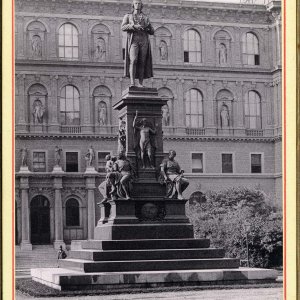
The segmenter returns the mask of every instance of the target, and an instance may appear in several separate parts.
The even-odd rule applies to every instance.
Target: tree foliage
[[[227,257],[237,257],[243,260],[247,259],[246,240],[246,233],[245,226],[246,220],[251,226],[248,233],[249,253],[249,262],[251,267],[275,267],[282,266],[282,252],[283,248],[282,241],[282,215],[278,208],[274,207],[267,202],[267,196],[261,191],[242,187],[240,188],[231,188],[224,191],[216,192],[209,192],[205,194],[206,202],[198,203],[194,201],[190,206],[188,215],[193,224],[196,238],[209,238],[211,241],[211,246],[225,249]]]

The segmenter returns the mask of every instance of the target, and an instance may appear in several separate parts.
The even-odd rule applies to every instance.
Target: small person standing
[[[58,260],[63,259],[65,259],[67,256],[66,252],[64,251],[62,245],[61,245],[58,252],[57,264],[59,268],[58,261]]]

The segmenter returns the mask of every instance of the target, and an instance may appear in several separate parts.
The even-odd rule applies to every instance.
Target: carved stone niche
[[[94,117],[94,122],[96,130],[96,132],[100,133],[108,133],[108,128],[111,124],[112,112],[111,103],[112,95],[110,90],[106,86],[100,85],[95,88],[93,94]]]
[[[172,92],[169,88],[163,87],[165,88],[160,88],[158,91],[159,96],[164,99],[168,101],[167,104],[162,107],[162,124],[164,127],[167,126],[173,126],[174,115],[173,110],[174,112],[174,96]]]
[[[172,35],[170,31],[165,27],[159,27],[155,32],[154,37],[154,41],[153,46],[155,50],[154,51],[154,61],[157,63],[161,63],[168,64],[171,60],[172,55],[171,51],[172,47],[171,43],[172,39]]]
[[[215,61],[217,66],[230,66],[231,64],[231,38],[229,34],[224,30],[220,30],[215,33],[214,37],[215,49]]]
[[[42,131],[44,130],[44,126],[47,125],[48,117],[48,94],[46,89],[43,85],[39,84],[33,84],[28,90],[28,121],[30,124],[30,130],[35,132],[38,131]]]
[[[110,61],[110,56],[111,50],[109,46],[110,46],[110,37],[111,33],[108,27],[102,24],[98,24],[93,27],[91,31],[91,43],[90,41],[91,52],[90,50],[92,60],[98,62],[103,62]]]
[[[229,129],[233,127],[233,99],[234,101],[233,95],[230,91],[226,89],[222,89],[217,93],[216,98],[216,116],[217,124],[218,128],[223,129]]]
[[[41,22],[37,21],[33,21],[27,26],[26,35],[26,50],[27,48],[26,54],[29,59],[34,59],[39,60],[44,59],[46,58],[47,40],[47,32],[45,26]]]

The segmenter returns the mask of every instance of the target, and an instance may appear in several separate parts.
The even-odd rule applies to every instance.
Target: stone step
[[[210,248],[210,239],[191,239],[154,239],[148,240],[150,239],[145,240],[141,239],[137,240],[98,240],[82,241],[81,245],[82,249],[108,250],[127,250],[150,249],[180,249],[203,248]]]
[[[143,271],[137,272],[95,273],[90,274],[82,273],[77,271],[60,268],[45,268],[41,269],[31,269],[32,279],[51,287],[60,290],[76,290],[91,289],[95,288],[121,290],[125,288],[144,288],[163,286],[193,285],[226,284],[254,284],[275,282],[277,275],[277,271],[265,269],[247,268],[226,269],[194,270]]]
[[[59,267],[69,269],[76,270],[87,273],[96,272],[115,272],[138,271],[148,271],[171,270],[182,270],[205,269],[214,269],[239,268],[239,259],[224,258],[206,259],[197,259],[165,260],[148,260],[114,261],[109,261],[93,262],[85,260],[73,259],[69,259],[59,260]]]
[[[135,250],[108,250],[103,251],[87,250],[80,250],[70,251],[68,258],[73,259],[79,259],[95,261],[102,261],[135,260],[145,260],[168,259],[186,259],[209,258],[223,258],[226,252],[222,249],[215,249],[211,248],[207,249],[203,248],[197,248],[195,249],[157,249]]]

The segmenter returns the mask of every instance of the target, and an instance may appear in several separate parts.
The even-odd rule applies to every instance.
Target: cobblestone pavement
[[[73,299],[92,300],[151,300],[202,300],[221,300],[225,299],[226,300],[283,300],[283,289],[279,287],[277,288],[262,288],[240,289],[213,290],[191,291],[182,291],[172,292],[156,293],[134,294],[111,295],[107,296],[92,296],[70,297],[59,297],[55,299],[60,300],[69,300]],[[22,294],[16,294],[16,300],[38,299],[49,300],[53,300],[56,298],[36,298],[20,295]]]

